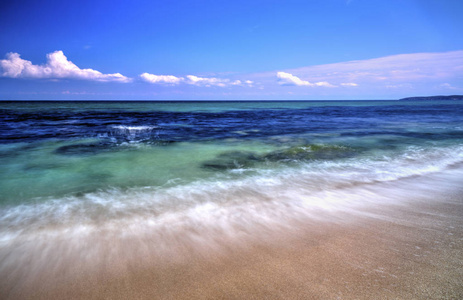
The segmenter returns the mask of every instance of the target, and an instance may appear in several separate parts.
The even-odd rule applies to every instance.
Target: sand
[[[453,192],[433,201],[426,199],[407,202],[401,204],[362,209],[362,213],[339,213],[326,221],[310,221],[293,224],[293,229],[245,242],[243,246],[234,248],[232,243],[217,251],[183,252],[181,259],[164,259],[142,256],[138,262],[118,267],[118,261],[112,261],[112,268],[88,271],[79,267],[77,258],[74,266],[68,266],[73,276],[58,276],[56,272],[43,271],[32,279],[24,282],[10,274],[0,285],[1,299],[463,299],[463,198],[461,193]]]

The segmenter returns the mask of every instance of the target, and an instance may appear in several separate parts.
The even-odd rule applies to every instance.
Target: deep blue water
[[[49,139],[66,140],[97,137],[103,142],[107,142],[104,137],[116,139],[117,142],[130,141],[132,137],[117,133],[117,128],[125,127],[145,127],[146,131],[140,130],[137,134],[141,141],[147,143],[219,140],[232,138],[243,139],[263,139],[275,136],[326,133],[338,133],[345,136],[358,136],[394,134],[398,136],[407,136],[428,139],[462,138],[462,132],[459,127],[463,119],[463,103],[445,104],[424,102],[405,105],[392,100],[388,105],[378,105],[373,101],[364,102],[340,102],[326,106],[324,102],[251,102],[255,106],[245,109],[250,103],[236,102],[228,103],[206,102],[157,103],[149,102],[122,103],[116,102],[91,104],[83,102],[64,103],[65,107],[59,108],[63,103],[48,102],[34,103],[27,102],[17,103],[0,103],[0,143],[24,142],[28,143],[42,141]],[[177,106],[183,111],[173,111],[165,110],[166,103],[173,107]],[[434,126],[445,126],[445,131],[434,130]],[[209,105],[218,111],[207,111]],[[416,127],[414,132],[410,132],[411,126]],[[110,109],[103,109],[105,105]]]

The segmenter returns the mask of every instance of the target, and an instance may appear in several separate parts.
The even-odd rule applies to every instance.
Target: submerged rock
[[[225,170],[254,167],[257,163],[274,162],[303,161],[310,160],[326,160],[347,158],[355,156],[358,154],[359,150],[344,146],[334,145],[311,144],[309,145],[297,146],[275,151],[261,155],[251,152],[234,151],[230,152],[226,152],[218,155],[215,159],[207,161],[202,164],[202,167],[213,170]]]
[[[54,152],[55,154],[66,155],[95,155],[104,152],[111,151],[115,151],[118,149],[131,149],[131,145],[147,145],[153,147],[164,146],[168,146],[172,145],[177,142],[173,140],[154,140],[156,141],[145,143],[131,143],[125,142],[119,143],[116,141],[94,142],[87,143],[83,143],[67,145],[58,147]]]
[[[263,156],[267,160],[273,161],[290,160],[302,160],[325,159],[335,159],[352,157],[356,155],[357,151],[349,147],[334,145],[311,144],[309,145],[298,146],[272,152]]]
[[[231,151],[229,152],[225,152],[218,155],[215,159],[204,162],[201,167],[214,170],[225,170],[232,169],[245,168],[252,167],[257,161],[263,160],[258,156],[252,152],[236,151]]]
[[[147,143],[155,146],[169,146],[175,144],[173,143],[178,143],[174,140],[156,140],[153,142]]]
[[[91,154],[92,155],[107,151],[111,148],[111,146],[107,144],[95,143],[86,143],[84,144],[77,144],[62,146],[58,148],[54,151],[55,154],[66,155],[87,155]]]

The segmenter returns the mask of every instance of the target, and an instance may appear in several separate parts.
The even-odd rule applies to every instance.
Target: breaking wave
[[[25,204],[2,208],[0,212],[0,241],[7,243],[21,238],[34,239],[42,234],[51,235],[62,233],[87,233],[91,231],[112,230],[114,234],[135,234],[134,228],[140,226],[151,229],[167,227],[171,229],[189,223],[193,229],[206,227],[226,233],[234,232],[234,226],[241,228],[243,224],[268,227],[277,226],[284,226],[293,219],[306,218],[317,218],[320,211],[346,211],[367,205],[376,205],[380,202],[392,203],[407,198],[398,190],[390,189],[388,198],[382,195],[381,184],[390,184],[412,177],[425,177],[429,175],[454,169],[458,170],[463,161],[463,146],[454,146],[445,148],[425,149],[411,146],[401,154],[393,157],[363,158],[354,158],[337,161],[319,161],[301,164],[297,167],[285,167],[255,170],[254,175],[235,177],[232,171],[218,174],[210,178],[188,183],[179,183],[174,180],[164,186],[121,189],[116,188],[74,196],[59,198],[38,199],[34,204]],[[416,194],[423,190],[438,189],[442,182],[434,182],[431,186],[409,187]]]

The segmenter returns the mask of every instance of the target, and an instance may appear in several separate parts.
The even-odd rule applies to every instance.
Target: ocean
[[[320,222],[341,221],[346,215],[367,214],[369,209],[386,205],[399,205],[431,195],[443,195],[461,187],[463,176],[463,101],[336,101],[118,102],[64,102],[0,102],[0,274],[13,274],[16,282],[34,282],[45,268],[65,277],[76,270],[68,267],[77,261],[81,270],[100,269],[116,260],[126,267],[148,255],[154,255],[164,260],[185,258],[185,253],[207,253],[235,247],[244,247],[253,240],[272,236],[276,232],[287,232],[302,222]]]

